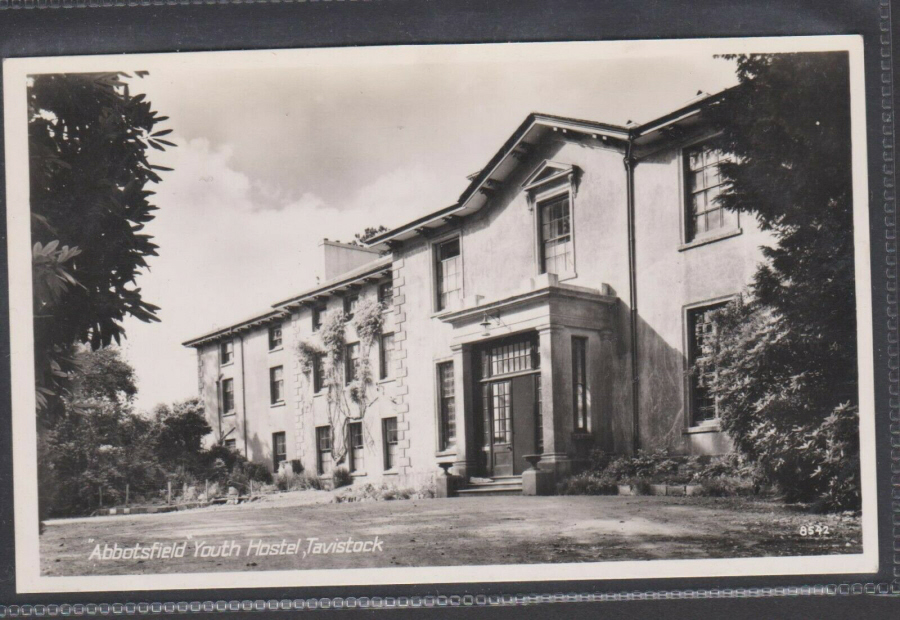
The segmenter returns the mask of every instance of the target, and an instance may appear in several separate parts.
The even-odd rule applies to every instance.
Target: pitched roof
[[[491,159],[479,172],[469,175],[470,183],[454,204],[444,207],[410,222],[370,238],[366,245],[377,246],[390,241],[408,239],[427,228],[437,228],[456,216],[464,216],[476,211],[483,206],[486,200],[474,205],[475,198],[495,173],[502,173],[502,164],[524,144],[530,138],[539,138],[548,131],[585,134],[605,142],[610,140],[624,144],[628,141],[644,139],[665,127],[697,115],[702,108],[721,99],[724,94],[736,87],[732,87],[713,95],[698,94],[697,98],[673,111],[643,124],[617,125],[535,112],[529,114]]]
[[[182,343],[185,347],[195,347],[275,321],[289,317],[291,308],[299,307],[302,303],[343,290],[358,282],[382,273],[390,268],[392,257],[388,255],[379,258],[306,290],[288,299],[274,304],[269,308],[244,319],[216,329]]]

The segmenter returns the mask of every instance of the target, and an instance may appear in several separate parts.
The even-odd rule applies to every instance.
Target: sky
[[[153,189],[157,216],[145,229],[159,246],[159,256],[149,258],[150,269],[137,280],[145,299],[161,307],[159,323],[147,324],[128,318],[123,349],[138,375],[138,410],[197,395],[196,351],[181,346],[182,341],[244,318],[315,283],[316,249],[321,238],[348,240],[368,226],[394,226],[454,203],[467,184],[466,176],[480,169],[531,111],[618,124],[647,121],[683,105],[701,91],[713,93],[736,83],[733,62],[706,54],[604,58],[602,53],[556,53],[551,44],[493,46],[433,46],[348,50],[346,55],[298,52],[290,61],[242,63],[236,53],[167,55],[151,65],[149,77],[133,80],[133,92],[144,92],[160,114],[170,117],[160,128],[174,129],[168,138],[178,146],[164,153],[151,151],[151,163],[173,167]]]

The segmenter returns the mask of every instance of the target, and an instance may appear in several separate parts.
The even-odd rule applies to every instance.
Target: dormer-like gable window
[[[539,274],[550,273],[567,278],[575,276],[574,213],[573,209],[580,172],[576,166],[546,160],[528,178],[523,186],[527,196],[530,210],[534,213],[536,270]]]

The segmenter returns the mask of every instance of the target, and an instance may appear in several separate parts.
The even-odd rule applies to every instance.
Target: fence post
[[[209,479],[205,480],[205,497],[207,502],[209,502],[209,485],[208,480]]]
[[[127,507],[129,503],[130,490],[130,486],[127,482],[126,484],[125,495],[125,506]]]
[[[99,494],[99,507],[102,508],[103,506],[103,501],[102,486],[98,486]]]
[[[171,505],[172,495],[172,485],[171,481],[167,481],[167,503]]]
[[[249,484],[250,492],[249,494],[252,499],[253,493],[253,480],[251,479]]]

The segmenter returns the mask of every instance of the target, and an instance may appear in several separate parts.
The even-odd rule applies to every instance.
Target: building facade
[[[615,453],[662,449],[684,454],[718,454],[731,449],[702,378],[687,372],[713,334],[708,314],[742,293],[762,259],[760,247],[772,242],[753,222],[718,207],[720,154],[705,145],[710,136],[702,112],[716,97],[705,98],[645,125],[625,127],[531,113],[470,184],[455,204],[370,239],[366,248],[322,242],[322,283],[247,320],[186,342],[198,352],[200,390],[215,438],[276,470],[284,460],[300,459],[305,469],[327,476],[338,459],[358,480],[415,483],[431,478],[443,462],[464,479],[517,476],[528,467],[525,456],[540,455],[538,467],[561,478],[580,466],[594,447]],[[368,352],[374,398],[364,417],[334,433],[317,368],[307,369],[295,353],[299,343],[313,341],[324,312],[349,312],[365,298],[378,299],[384,306],[384,333]],[[346,372],[351,376],[361,349],[351,327],[347,334]]]

